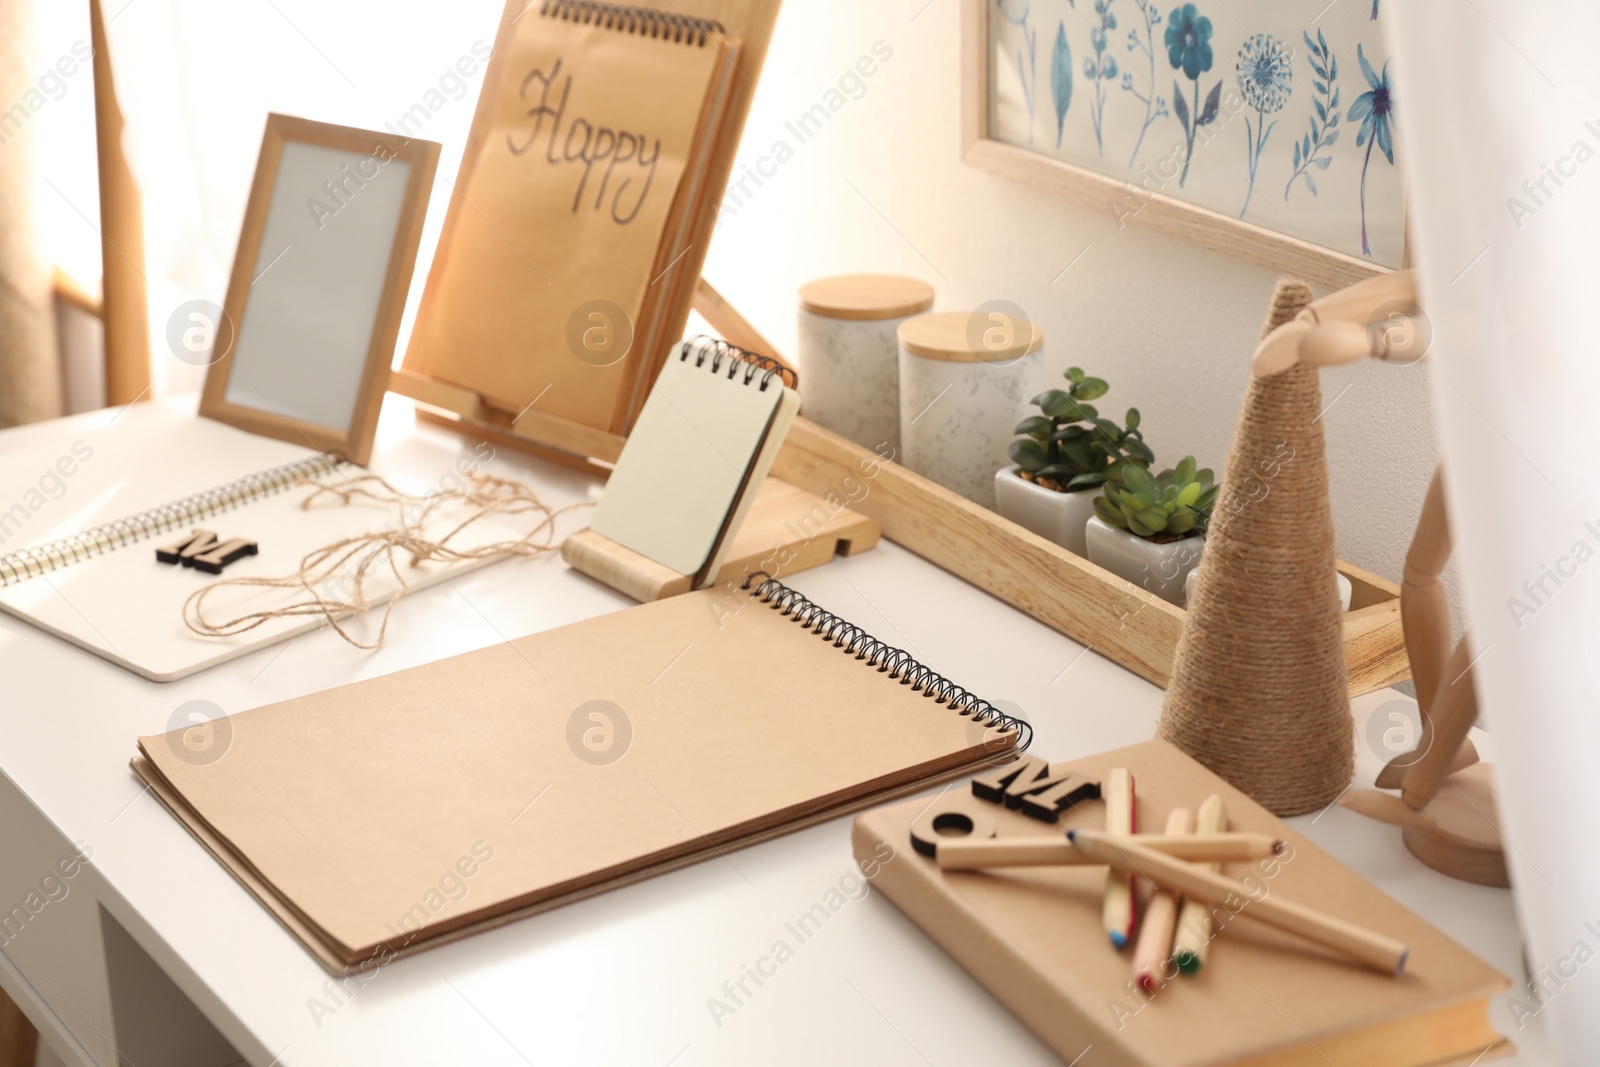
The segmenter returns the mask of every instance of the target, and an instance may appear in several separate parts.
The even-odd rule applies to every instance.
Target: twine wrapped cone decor
[[[1272,377],[1251,379],[1207,537],[1205,556],[1180,641],[1157,732],[1275,813],[1285,817],[1319,809],[1332,802],[1353,778],[1354,729],[1349,707],[1335,552],[1317,367],[1299,366]],[[1262,336],[1295,317],[1313,298],[1304,282],[1280,280]]]

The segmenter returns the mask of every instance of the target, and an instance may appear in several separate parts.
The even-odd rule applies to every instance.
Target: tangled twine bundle
[[[593,504],[586,501],[554,509],[544,504],[528,485],[480,473],[471,476],[465,492],[438,492],[422,496],[401,492],[378,475],[367,474],[333,483],[311,480],[315,489],[299,505],[306,511],[323,496],[337,497],[343,506],[358,497],[397,507],[397,521],[382,529],[346,538],[306,553],[295,573],[276,578],[244,577],[219,579],[192,593],[183,604],[183,618],[190,631],[210,638],[245,633],[273,619],[304,616],[319,616],[353,647],[371,650],[383,645],[390,614],[411,586],[406,573],[430,562],[444,564],[508,556],[537,557],[557,550],[556,521],[561,515]],[[250,611],[224,620],[211,620],[205,613],[206,601],[220,589],[250,587],[301,591],[305,597],[282,607]],[[352,635],[338,620],[369,610],[368,585],[373,576],[387,569],[399,585],[385,607],[375,639],[366,644]],[[489,516],[531,516],[535,524],[521,538],[461,548],[456,542],[465,531]],[[465,514],[434,540],[424,532],[448,508],[465,510]]]
[[[1316,366],[1299,366],[1270,378],[1252,378],[1230,452],[1195,592],[1190,602],[1157,732],[1276,814],[1288,816],[1318,809],[1333,801],[1351,780],[1354,766],[1354,730],[1349,705],[1340,608],[1335,577],[1336,555],[1321,417],[1321,390]],[[1280,281],[1262,337],[1298,314],[1313,298],[1303,282]]]

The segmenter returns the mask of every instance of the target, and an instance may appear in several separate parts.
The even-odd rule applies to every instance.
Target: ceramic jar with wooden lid
[[[910,318],[898,328],[902,464],[984,507],[995,508],[994,471],[1004,461],[1017,424],[1027,413],[1029,401],[1040,391],[1042,331],[1017,313],[980,312],[942,312]]]
[[[900,452],[898,368],[896,330],[907,318],[930,310],[934,297],[932,286],[915,279],[877,273],[832,276],[810,282],[800,288],[797,366],[806,417],[883,456],[898,457]]]

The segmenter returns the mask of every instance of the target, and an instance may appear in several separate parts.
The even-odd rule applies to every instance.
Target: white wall
[[[811,277],[876,270],[918,276],[935,285],[939,310],[962,310],[996,297],[1016,302],[1045,330],[1046,378],[1054,381],[1068,364],[1082,366],[1113,384],[1100,408],[1108,413],[1140,407],[1148,440],[1164,467],[1190,452],[1221,472],[1248,378],[1249,360],[1274,286],[1273,272],[1132,226],[1120,230],[1114,217],[1068,204],[1055,195],[979,171],[960,162],[958,0],[786,0],[747,128],[735,177],[785,141],[794,154],[759,186],[747,179],[748,198],[725,212],[710,251],[705,275],[782,350],[793,353],[796,288]],[[1401,368],[1372,363],[1324,371],[1325,418],[1340,556],[1397,581],[1436,455],[1424,366]],[[803,143],[785,126],[820,100],[881,39],[894,53],[821,130]]]

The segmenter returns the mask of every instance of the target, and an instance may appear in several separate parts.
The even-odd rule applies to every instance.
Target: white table
[[[308,1065],[569,1064],[1055,1064],[1054,1056],[884,898],[870,893],[850,903],[732,1015],[714,1019],[707,1002],[784,935],[784,926],[853,870],[845,818],[408,958],[383,969],[362,988],[343,989],[146,793],[127,768],[136,735],[162,732],[179,703],[204,698],[231,712],[378,675],[613,610],[630,603],[551,559],[502,563],[407,598],[396,611],[386,648],[362,654],[325,629],[176,683],[155,685],[8,617],[0,616],[0,908],[20,903],[75,840],[88,844],[93,860],[4,943],[0,983],[70,1065],[116,1064],[114,1041],[137,1067],[231,1063]],[[1035,753],[1067,759],[1151,737],[1161,701],[1159,689],[887,541],[874,551],[793,578],[795,587],[979,693],[1023,707],[1036,727]],[[1509,894],[1456,882],[1426,869],[1403,849],[1397,831],[1335,808],[1293,821],[1297,829],[1508,974],[1521,976],[1520,941]],[[407,411],[390,408],[374,468],[427,486],[469,445],[442,430],[409,427]],[[501,450],[491,469],[532,481],[549,502],[580,499],[596,491],[582,475]],[[0,433],[0,458],[21,445],[106,431],[109,412]],[[1518,1032],[1502,998],[1493,1019],[1522,1049],[1515,1063],[1550,1062],[1537,1019]],[[1394,694],[1385,691],[1355,702],[1358,725]],[[1380,764],[1363,743],[1357,784],[1369,785]]]

